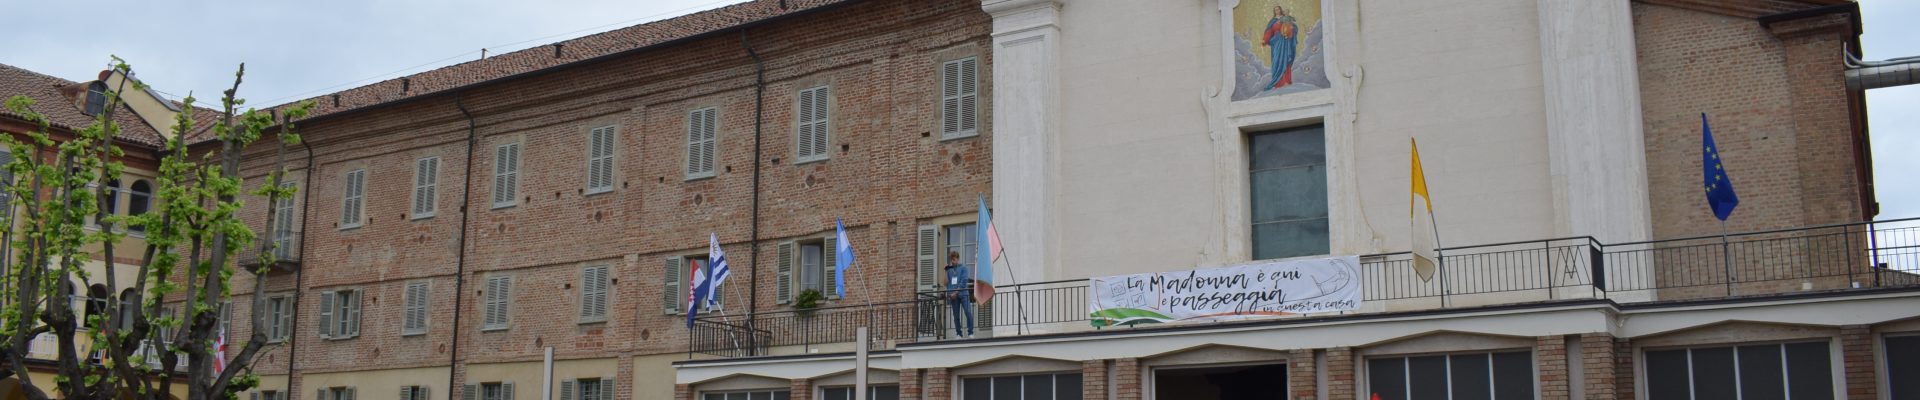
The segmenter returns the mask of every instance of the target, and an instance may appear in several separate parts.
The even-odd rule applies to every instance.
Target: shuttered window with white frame
[[[427,386],[415,385],[410,386],[403,386],[400,390],[400,400],[431,400],[430,390]]]
[[[940,75],[941,93],[941,140],[974,136],[978,134],[978,59],[972,57],[942,62]]]
[[[581,323],[588,323],[603,322],[607,320],[607,307],[609,299],[609,288],[610,284],[609,265],[596,265],[583,268],[581,276],[581,294],[579,319]]]
[[[694,179],[714,176],[717,153],[717,109],[712,106],[691,111],[688,116],[687,129],[687,158],[686,175],[687,179]]]
[[[798,94],[797,104],[796,161],[801,163],[828,159],[829,155],[830,137],[831,93],[829,85],[801,90]]]
[[[294,239],[294,220],[295,216],[294,209],[295,196],[291,194],[277,199],[273,203],[273,224],[270,238],[274,247],[274,256],[278,259],[287,259],[294,255],[295,246]],[[284,182],[279,185],[284,189],[291,189],[295,187],[293,182]]]
[[[411,218],[418,219],[432,217],[437,211],[437,179],[440,157],[425,157],[416,161],[416,173],[412,196],[412,207]]]
[[[362,225],[364,214],[364,197],[366,169],[357,169],[347,172],[344,177],[343,188],[342,210],[340,224],[340,228],[344,229],[358,227]]]
[[[492,208],[499,208],[510,207],[516,205],[518,200],[517,189],[520,164],[521,143],[517,142],[496,145],[492,193]]]
[[[321,337],[329,339],[345,339],[357,337],[359,333],[361,290],[336,290],[321,292]]]
[[[483,330],[503,330],[509,327],[509,308],[511,296],[511,276],[495,276],[487,279],[486,290],[484,297]]]
[[[427,333],[427,307],[429,292],[428,282],[414,282],[406,285],[403,301],[404,305],[402,335],[417,335]]]
[[[290,331],[292,314],[291,309],[291,299],[285,295],[268,297],[267,302],[267,316],[265,329],[270,343],[278,343],[286,340]]]
[[[589,134],[587,171],[585,194],[592,194],[603,193],[612,191],[614,187],[616,141],[618,129],[616,125],[608,125],[592,129]]]

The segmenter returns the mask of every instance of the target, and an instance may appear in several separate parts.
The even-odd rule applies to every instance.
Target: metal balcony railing
[[[267,245],[271,246],[271,266],[277,269],[290,270],[298,268],[300,262],[298,250],[302,234],[298,231],[286,230],[277,230],[262,236],[259,240],[265,240]],[[237,265],[244,267],[251,268],[260,266],[263,262],[261,242],[257,241],[237,253]]]
[[[1576,298],[1607,299],[1623,304],[1920,285],[1920,218],[1614,244],[1605,244],[1589,236],[1457,247],[1440,250],[1443,266],[1435,276],[1424,280],[1412,270],[1412,254],[1405,252],[1361,256],[1362,312],[1468,307]],[[820,350],[852,350],[855,328],[869,326],[870,349],[886,349],[898,344],[951,338],[954,332],[946,292],[921,292],[911,300],[865,305],[758,313],[753,316],[716,316],[697,319],[689,337],[689,352],[725,357],[766,356],[792,346],[787,352],[804,354]],[[1089,321],[1086,279],[998,286],[993,300],[976,304],[976,332],[1002,335],[1052,331]]]

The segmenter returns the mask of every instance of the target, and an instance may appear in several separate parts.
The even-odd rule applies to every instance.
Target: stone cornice
[[[1050,7],[1057,9],[1061,6],[1061,2],[1057,0],[984,0],[981,6],[983,10],[997,18],[1007,14],[1020,12],[1031,8],[1046,7]]]

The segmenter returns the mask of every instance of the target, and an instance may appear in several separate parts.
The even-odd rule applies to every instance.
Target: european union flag
[[[1723,221],[1727,219],[1738,205],[1739,200],[1723,166],[1705,113],[1701,114],[1703,133],[1703,171],[1705,196],[1716,217]]]

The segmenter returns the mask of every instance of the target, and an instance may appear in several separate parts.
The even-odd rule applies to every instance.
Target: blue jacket
[[[964,264],[956,264],[945,267],[946,275],[945,288],[950,291],[958,291],[958,300],[963,301],[971,301],[971,295],[972,279],[969,268]]]

